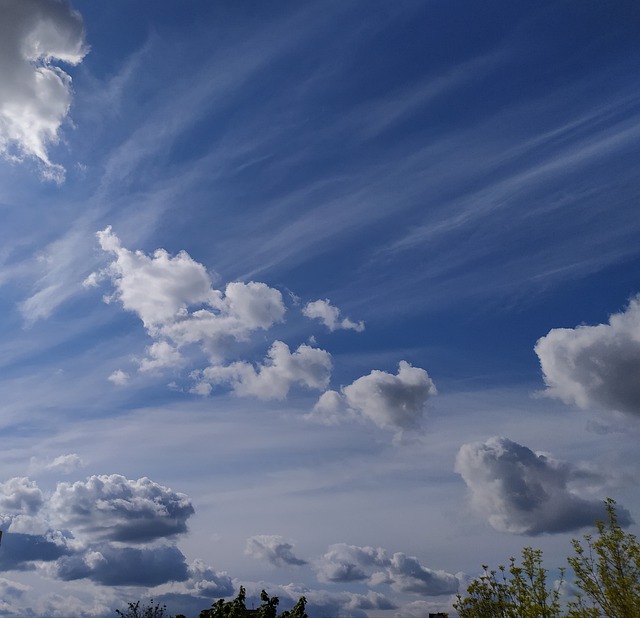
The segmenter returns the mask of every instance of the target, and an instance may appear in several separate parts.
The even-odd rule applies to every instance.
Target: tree
[[[140,603],[140,601],[128,603],[127,609],[123,611],[116,609],[116,614],[122,618],[165,618],[167,607],[158,603],[154,604],[152,598],[149,605]]]
[[[282,612],[278,618],[308,618],[305,610],[307,602],[306,596],[301,596],[296,604],[290,611],[286,611]]]
[[[576,575],[575,585],[582,591],[577,600],[569,604],[569,615],[575,618],[596,618],[602,615],[612,618],[640,618],[640,546],[635,535],[624,532],[619,523],[614,500],[608,498],[605,503],[607,520],[596,522],[598,538],[594,539],[591,535],[584,535],[584,544],[575,538],[572,542],[575,555],[567,560]]]
[[[501,565],[497,570],[489,571],[487,566],[483,564],[484,574],[472,582],[467,589],[467,597],[458,596],[454,607],[461,618],[557,618],[562,615],[559,600],[559,591],[557,587],[549,588],[547,582],[547,570],[542,567],[542,551],[524,547],[522,551],[522,560],[520,565],[511,557],[508,569]]]
[[[248,615],[254,614],[246,609],[246,593],[245,588],[241,586],[238,593],[237,597],[231,601],[227,601],[220,599],[212,605],[210,609],[205,609],[200,612],[200,618],[247,618]],[[255,612],[256,618],[308,618],[305,612],[306,603],[306,599],[303,595],[290,611],[285,611],[277,616],[277,607],[279,604],[279,597],[270,597],[265,590],[261,590],[261,604]],[[138,618],[136,617],[125,617],[128,618]]]

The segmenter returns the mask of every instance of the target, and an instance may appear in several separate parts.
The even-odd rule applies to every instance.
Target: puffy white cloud
[[[552,458],[547,454],[535,453],[528,448],[503,437],[493,437],[486,441],[464,444],[460,449],[456,458],[455,469],[462,477],[471,491],[473,505],[488,518],[490,525],[499,531],[527,535],[568,531],[593,524],[595,520],[604,518],[604,511],[602,502],[583,499],[571,491],[572,480],[584,476],[579,468]],[[629,523],[628,513],[620,507],[619,512],[621,523]]]
[[[583,408],[598,407],[640,416],[640,295],[631,300],[625,311],[612,315],[608,323],[591,326],[582,325],[572,329],[554,329],[538,341],[534,349],[539,358],[547,389],[546,394]]]
[[[293,545],[278,535],[256,535],[247,539],[245,553],[257,559],[265,560],[271,564],[278,567],[293,566],[301,566],[307,562],[295,556],[293,552]]]
[[[116,257],[105,270],[91,275],[84,282],[88,288],[107,278],[115,288],[114,293],[104,298],[106,302],[120,302],[124,309],[138,315],[154,342],[147,350],[147,356],[140,361],[140,371],[150,371],[183,365],[185,360],[180,352],[185,346],[198,345],[210,359],[217,364],[227,357],[233,342],[247,341],[253,331],[266,330],[284,319],[285,308],[281,292],[260,282],[232,282],[227,284],[224,291],[213,288],[211,277],[204,266],[194,260],[183,250],[174,256],[159,248],[151,256],[139,251],[133,252],[123,247],[110,226],[97,234],[102,249]],[[123,383],[124,373],[115,373],[109,378],[116,384]]]
[[[317,573],[319,581],[326,582],[344,582],[364,580],[368,578],[369,574],[364,567],[381,567],[390,563],[385,550],[381,548],[362,547],[341,543],[337,543],[330,546],[316,566]]]
[[[224,597],[233,594],[234,590],[233,581],[226,572],[216,572],[202,560],[196,559],[188,567],[188,572],[189,578],[185,584],[187,589],[198,596],[202,596],[207,598]]]
[[[25,477],[17,477],[8,480],[4,483],[0,483],[0,511],[11,514],[25,514],[32,515],[38,512],[43,505],[44,499],[42,492],[35,482]]]
[[[418,427],[423,418],[428,399],[437,392],[435,385],[424,369],[414,367],[405,361],[400,361],[397,375],[374,369],[370,374],[356,379],[353,383],[341,389],[341,393],[330,391],[324,392],[316,404],[309,418],[328,424],[333,424],[344,418],[358,416],[369,420],[383,428],[389,428],[400,431]]]
[[[454,575],[441,570],[432,570],[421,565],[417,559],[399,552],[394,554],[387,570],[387,574],[393,588],[402,592],[409,592],[429,596],[437,596],[447,594],[453,594],[458,591],[459,581]]]
[[[93,475],[84,482],[59,483],[50,500],[52,514],[63,526],[85,534],[92,538],[135,543],[170,537],[186,531],[186,521],[194,512],[193,506],[186,495],[175,492],[146,478],[130,480],[120,475]]]
[[[118,369],[111,373],[107,379],[114,384],[120,386],[126,385],[130,378],[129,374],[122,370]]]
[[[390,557],[383,548],[361,547],[341,543],[332,545],[316,564],[316,570],[319,581],[336,583],[368,580],[369,585],[387,584],[399,592],[410,592],[427,596],[434,596],[457,593],[459,584],[458,579],[453,575],[444,571],[430,569],[421,565],[417,558],[408,556],[400,552],[395,553]]]
[[[58,140],[60,126],[67,115],[71,104],[71,77],[53,62],[59,61],[74,65],[81,62],[87,51],[82,17],[63,0],[0,0],[1,19],[0,24],[0,154],[16,160],[26,157],[35,157],[43,164],[43,176],[59,181],[64,178],[64,169],[50,161],[47,148]]]
[[[353,330],[360,332],[364,330],[365,326],[363,321],[358,322],[354,322],[348,318],[340,319],[340,310],[336,307],[331,305],[328,299],[320,300],[309,302],[303,309],[303,314],[310,319],[317,319],[324,323],[331,332],[341,329],[348,330]]]
[[[230,384],[236,393],[241,396],[253,396],[263,399],[282,399],[286,397],[292,385],[296,384],[315,389],[325,389],[329,381],[332,365],[330,354],[324,350],[303,344],[292,353],[287,345],[280,341],[274,341],[263,364],[256,367],[246,362],[237,362],[227,366],[213,365],[196,374],[197,380],[196,391],[206,394],[211,384]]]

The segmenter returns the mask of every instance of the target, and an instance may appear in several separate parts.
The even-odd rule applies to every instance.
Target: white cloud
[[[211,277],[204,266],[194,260],[183,250],[174,256],[160,248],[150,256],[140,251],[133,252],[123,247],[111,227],[97,233],[101,248],[116,257],[104,271],[90,275],[85,281],[85,287],[92,287],[107,278],[116,289],[112,295],[105,297],[106,302],[116,301],[121,303],[124,309],[138,315],[154,342],[147,350],[147,357],[140,362],[140,369],[145,372],[180,365],[184,362],[180,351],[184,346],[197,345],[217,364],[228,355],[231,344],[235,341],[246,341],[253,331],[266,330],[284,319],[285,309],[281,292],[260,282],[229,282],[223,292],[213,288]]]
[[[623,412],[634,415],[640,415],[640,295],[631,300],[625,311],[612,315],[608,323],[591,326],[582,325],[572,329],[554,329],[536,342],[535,351],[539,358],[547,387],[545,394],[582,408],[597,407]]]
[[[42,492],[38,487],[36,483],[25,477],[17,477],[8,480],[4,483],[0,483],[0,510],[4,512],[17,515],[22,514],[32,515],[38,512],[44,503],[44,498]]]
[[[366,570],[375,567],[382,567],[389,564],[389,559],[385,550],[381,548],[362,547],[341,543],[337,543],[330,546],[316,566],[317,574],[319,581],[329,583],[359,581],[366,580],[371,574]]]
[[[329,381],[332,366],[330,354],[324,350],[301,344],[292,354],[287,344],[276,340],[272,345],[263,364],[258,365],[257,369],[251,364],[244,362],[237,362],[227,366],[217,365],[210,366],[197,375],[196,392],[207,394],[212,384],[230,384],[236,393],[241,396],[253,396],[263,399],[285,399],[292,385],[298,384],[308,388],[325,389]]]
[[[87,52],[84,40],[84,28],[80,15],[69,7],[68,2],[55,0],[2,0],[0,27],[0,153],[11,159],[34,157],[43,164],[43,176],[60,182],[64,177],[64,168],[51,162],[48,153],[48,146],[58,141],[60,126],[67,115],[71,104],[71,77],[52,63],[59,61],[74,65],[80,63]]]
[[[341,583],[367,580],[369,585],[375,586],[385,584],[400,592],[409,592],[426,596],[435,596],[454,593],[458,592],[459,582],[456,576],[441,570],[433,570],[422,566],[417,558],[409,556],[401,552],[396,552],[390,558],[384,548],[362,547],[340,543],[329,546],[328,550],[316,564],[316,570],[319,581],[330,583]]]
[[[130,378],[129,374],[119,369],[113,372],[107,379],[114,384],[118,386],[123,386],[128,382]]]
[[[253,558],[266,561],[275,566],[281,567],[290,566],[301,566],[307,562],[295,556],[293,552],[293,545],[282,537],[278,535],[256,535],[247,539],[245,553]]]
[[[428,399],[437,393],[435,385],[424,369],[413,367],[404,360],[399,363],[398,373],[393,375],[383,371],[374,370],[369,374],[356,379],[353,383],[341,389],[341,393],[330,391],[323,393],[308,418],[327,424],[334,424],[344,418],[358,416],[367,419],[382,428],[389,428],[400,431],[418,427],[424,415]]]
[[[604,514],[602,502],[584,499],[573,493],[571,485],[574,477],[579,483],[583,475],[581,468],[553,459],[547,454],[535,453],[528,448],[502,437],[493,437],[486,441],[464,444],[460,449],[456,458],[455,469],[462,477],[471,491],[473,504],[476,509],[488,517],[489,524],[498,531],[518,534],[533,535],[574,530],[594,523],[596,519],[602,519]],[[621,522],[628,522],[628,514],[620,507]]]
[[[53,517],[63,526],[99,539],[134,543],[169,537],[186,531],[186,521],[194,512],[193,506],[186,496],[145,478],[130,480],[120,475],[93,475],[84,482],[59,483],[49,502]]]
[[[74,453],[57,456],[52,461],[40,460],[35,457],[31,458],[29,469],[33,473],[44,471],[57,473],[68,474],[76,470],[84,465],[80,456]]]
[[[319,300],[308,303],[303,309],[303,314],[310,319],[317,319],[324,323],[331,332],[341,329],[349,330],[353,330],[360,332],[364,330],[365,326],[363,321],[358,322],[354,322],[348,318],[340,319],[340,310],[331,304],[329,299]]]

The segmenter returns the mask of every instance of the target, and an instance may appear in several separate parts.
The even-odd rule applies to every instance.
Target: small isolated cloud
[[[328,299],[309,302],[303,309],[303,313],[307,318],[320,320],[331,332],[338,330],[353,330],[359,332],[364,331],[365,325],[363,321],[354,322],[348,318],[340,319],[340,310],[331,304]]]
[[[362,547],[341,543],[337,543],[330,546],[316,566],[317,575],[320,582],[331,583],[361,581],[369,578],[371,567],[382,567],[390,563],[386,552],[383,548]]]
[[[596,407],[623,412],[632,415],[640,415],[640,294],[629,303],[625,311],[612,315],[608,323],[594,326],[579,326],[573,329],[554,329],[536,342],[535,351],[539,358],[547,389],[544,394],[583,408]]]
[[[47,472],[54,472],[60,474],[70,474],[83,466],[84,464],[81,458],[76,453],[71,453],[58,456],[51,460],[40,460],[32,456],[29,468],[32,473]]]
[[[343,583],[366,580],[372,586],[385,584],[400,592],[409,592],[426,596],[437,596],[445,594],[455,594],[458,590],[459,582],[455,575],[439,570],[435,570],[424,567],[416,557],[409,556],[399,551],[390,556],[383,548],[361,547],[341,543],[332,545],[315,566],[319,581],[330,583]]]
[[[377,370],[359,378],[349,385],[342,388],[340,393],[336,391],[327,391],[321,396],[309,418],[331,424],[350,417],[365,418],[380,427],[400,431],[417,428],[423,419],[428,399],[437,393],[435,385],[424,369],[414,367],[405,361],[400,361],[397,375]]]
[[[301,566],[308,563],[293,554],[293,545],[278,535],[256,535],[247,539],[245,553],[255,559],[264,560],[277,567],[296,566]]]
[[[580,468],[554,459],[547,454],[535,453],[528,448],[502,437],[493,437],[486,441],[464,444],[460,449],[456,458],[455,469],[462,477],[471,491],[473,504],[476,509],[487,516],[490,525],[499,531],[516,534],[533,535],[570,531],[593,524],[598,519],[604,519],[603,502],[583,499],[571,491],[571,484],[574,478],[579,480],[583,475]],[[620,523],[627,524],[630,520],[628,514],[624,509],[620,509]]]
[[[113,372],[107,379],[114,384],[118,386],[122,386],[128,383],[130,378],[129,374],[119,369]]]
[[[19,160],[25,157],[34,157],[43,165],[43,176],[61,182],[64,178],[65,169],[51,162],[48,153],[48,146],[57,142],[61,125],[68,113],[71,103],[71,77],[53,63],[62,62],[72,65],[80,63],[87,52],[84,29],[81,17],[66,1],[40,0],[3,0],[0,24],[0,153],[11,160]]]
[[[238,396],[252,396],[262,399],[284,399],[294,384],[314,389],[324,389],[328,384],[332,368],[331,355],[324,350],[302,344],[292,353],[287,345],[280,341],[274,341],[263,364],[255,366],[246,362],[237,362],[227,366],[213,365],[194,375],[197,382],[195,391],[206,395],[214,384],[229,384]]]
[[[50,507],[57,520],[65,527],[102,540],[136,543],[166,538],[187,531],[186,521],[194,512],[194,508],[186,496],[145,478],[130,480],[120,475],[93,475],[84,482],[59,483],[50,500]]]

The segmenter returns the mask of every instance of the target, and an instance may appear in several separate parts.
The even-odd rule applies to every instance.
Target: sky
[[[620,521],[637,534],[640,394],[640,82],[640,7],[632,0],[472,0],[336,1],[0,0],[0,529],[0,616],[78,618],[112,616],[129,601],[153,599],[191,617],[245,585],[250,607],[265,588],[286,610],[305,594],[310,618],[424,618],[429,612],[446,611],[484,564],[501,565],[527,545],[542,549],[552,579],[571,553],[570,540],[592,531],[608,496],[616,500]]]

